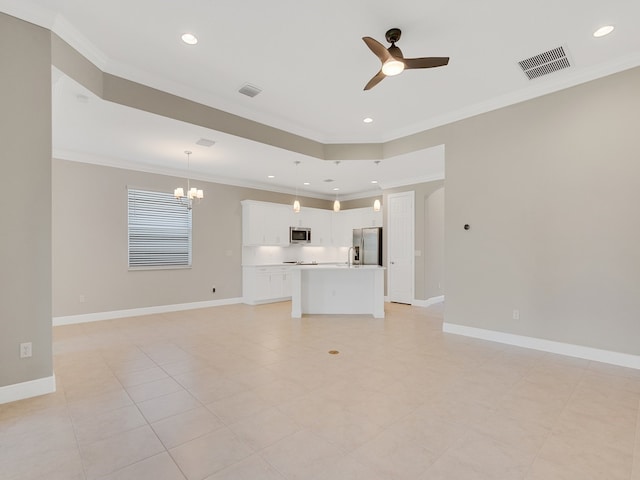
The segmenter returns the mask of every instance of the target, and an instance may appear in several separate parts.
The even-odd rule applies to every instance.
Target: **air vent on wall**
[[[561,46],[518,62],[523,71],[530,80],[540,77],[571,66],[564,48]]]
[[[239,92],[240,93],[253,98],[254,97],[259,94],[262,90],[260,88],[250,84],[245,84],[238,90]]]

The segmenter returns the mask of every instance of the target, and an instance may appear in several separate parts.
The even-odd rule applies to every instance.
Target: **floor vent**
[[[259,94],[262,90],[258,87],[247,83],[247,84],[243,85],[238,91],[240,93],[253,98],[254,97]]]
[[[564,48],[561,46],[548,51],[518,62],[523,71],[530,80],[540,77],[571,66]]]

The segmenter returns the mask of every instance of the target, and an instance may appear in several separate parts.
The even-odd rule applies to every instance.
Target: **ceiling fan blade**
[[[370,37],[362,37],[363,40],[371,50],[381,61],[383,63],[391,57],[387,49],[380,43],[374,39]]]
[[[386,77],[386,75],[380,70],[375,76],[371,78],[364,88],[365,91],[371,89]]]
[[[404,59],[405,67],[407,69],[430,68],[436,67],[443,66],[447,65],[449,61],[449,57],[426,57],[424,58],[420,58]]]

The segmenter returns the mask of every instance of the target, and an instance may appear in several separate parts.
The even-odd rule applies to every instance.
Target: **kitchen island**
[[[375,318],[384,318],[384,267],[373,265],[360,265],[348,266],[344,264],[337,265],[297,265],[292,268],[292,318],[301,318],[303,314],[370,314]]]

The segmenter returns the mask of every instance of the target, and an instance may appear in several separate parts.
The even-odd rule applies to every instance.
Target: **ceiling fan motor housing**
[[[392,28],[387,31],[385,35],[387,42],[392,43],[392,44],[400,40],[401,34],[401,30],[398,28]]]

